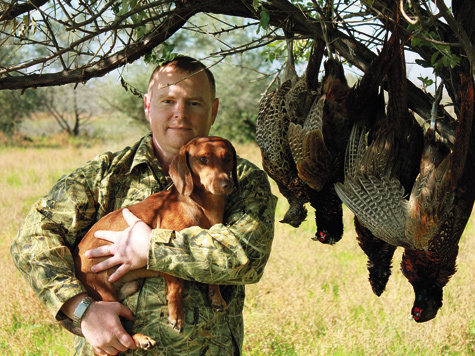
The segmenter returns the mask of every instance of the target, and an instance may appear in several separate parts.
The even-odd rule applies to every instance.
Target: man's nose
[[[177,101],[175,107],[175,111],[174,116],[177,118],[184,118],[187,116],[188,112],[187,106],[185,102],[179,101]]]

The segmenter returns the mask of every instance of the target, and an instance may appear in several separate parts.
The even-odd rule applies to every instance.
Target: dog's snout
[[[222,189],[226,192],[230,192],[232,190],[233,186],[233,184],[231,180],[227,179],[222,179],[220,183]]]

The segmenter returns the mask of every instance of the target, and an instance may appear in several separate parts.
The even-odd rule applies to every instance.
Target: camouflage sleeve
[[[80,174],[72,175],[60,179],[46,196],[42,198],[32,207],[11,246],[11,255],[14,263],[41,301],[56,318],[63,318],[58,314],[62,305],[70,298],[85,291],[84,287],[75,277],[73,260],[70,252],[76,245],[93,222],[96,212],[93,195],[84,182],[84,176]]]
[[[207,230],[196,227],[187,228],[181,231],[163,230],[157,229],[153,231],[149,254],[148,268],[170,274],[185,279],[210,284],[247,284],[259,282],[269,257],[274,233],[274,217],[277,198],[272,194],[267,176],[264,172],[245,160],[240,160],[238,173],[241,189],[240,193],[236,191],[231,195],[226,207],[224,224],[218,224]]]

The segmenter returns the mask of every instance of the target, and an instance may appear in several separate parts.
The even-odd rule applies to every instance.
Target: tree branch
[[[23,14],[36,9],[42,6],[48,2],[48,0],[31,0],[28,2],[17,5],[11,5],[8,9],[4,11],[0,11],[0,22],[10,21]]]
[[[65,70],[56,73],[34,74],[22,76],[11,76],[0,78],[0,90],[5,89],[24,89],[33,87],[54,86],[74,83],[85,82],[94,77],[100,77],[115,69],[132,62],[140,58],[165,41],[186,23],[186,20],[196,13],[196,8],[192,7],[188,10],[181,10],[174,13],[158,27],[145,36],[140,40],[133,43],[117,53],[101,59],[84,67],[70,70]]]

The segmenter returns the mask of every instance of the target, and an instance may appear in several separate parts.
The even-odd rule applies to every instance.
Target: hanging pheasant
[[[312,52],[305,75],[301,79],[297,76],[294,65],[292,40],[288,39],[287,43],[288,53],[288,59],[282,80],[283,84],[273,92],[269,93],[261,102],[256,127],[256,140],[262,155],[263,168],[277,184],[280,191],[289,203],[289,208],[281,221],[297,228],[307,216],[307,211],[303,204],[309,202],[309,187],[299,176],[295,163],[292,156],[287,137],[289,126],[292,120],[301,122],[310,109],[309,104],[305,114],[305,103],[312,101],[316,95],[316,89],[318,89],[318,71],[323,53],[323,48],[319,47]]]
[[[315,216],[317,228],[315,239],[323,243],[330,244],[334,244],[340,240],[343,234],[342,209],[342,204],[335,191],[333,185],[334,166],[332,160],[332,155],[327,149],[323,135],[323,111],[327,96],[323,95],[317,102],[316,98],[302,126],[299,124],[290,123],[288,135],[288,140],[292,155],[295,162],[299,177],[311,188],[308,192],[311,206],[315,209]]]
[[[462,78],[461,109],[454,146],[450,151],[448,146],[436,139],[433,129],[435,125],[426,132],[425,150],[421,162],[420,172],[411,194],[405,224],[405,238],[414,240],[414,244],[423,250],[405,248],[401,265],[402,272],[412,285],[415,293],[414,305],[411,311],[413,318],[418,322],[424,322],[433,319],[442,305],[443,289],[456,270],[456,261],[459,249],[459,241],[472,211],[475,198],[475,190],[473,179],[475,172],[474,157],[469,157],[469,149],[473,155],[475,146],[473,116],[474,89],[472,78]]]
[[[386,122],[376,123],[369,131],[356,124],[353,129],[346,159],[345,184],[336,183],[337,194],[355,214],[359,222],[367,231],[362,238],[371,241],[375,237],[382,241],[382,245],[401,246],[405,249],[401,266],[402,272],[412,285],[415,293],[415,301],[411,312],[416,321],[421,322],[433,319],[442,305],[443,288],[454,273],[459,239],[468,220],[473,205],[475,190],[469,182],[475,170],[466,158],[469,144],[473,145],[473,139],[463,133],[471,132],[473,109],[473,87],[468,89],[465,97],[468,114],[461,114],[455,145],[452,151],[443,143],[436,139],[433,126],[427,130],[424,141],[420,137],[419,128],[407,115],[407,98],[404,84],[406,79],[401,76],[404,60],[401,52],[401,60],[395,63],[389,82],[388,118]],[[417,177],[409,173],[416,162],[418,166]],[[370,262],[388,266],[388,260],[378,261],[370,258]],[[424,142],[424,151],[420,154],[418,142]]]
[[[320,121],[315,120],[309,114],[308,121],[303,126],[291,124],[289,131],[289,142],[292,152],[296,151],[306,158],[297,164],[299,174],[309,185],[322,188],[312,190],[312,199],[316,212],[316,217],[318,229],[316,237],[319,241],[332,244],[341,239],[343,228],[343,223],[337,224],[342,218],[342,205],[334,187],[335,182],[344,181],[344,157],[352,126],[354,122],[363,121],[369,123],[374,122],[384,109],[384,100],[378,92],[380,84],[389,67],[388,60],[394,47],[394,41],[389,41],[362,79],[358,84],[351,88],[348,85],[341,62],[331,56],[324,64],[325,73],[321,83],[323,94],[320,100],[325,101]],[[290,134],[294,135],[295,139],[291,140]],[[306,156],[299,152],[309,152]],[[311,142],[313,147],[306,143]]]

